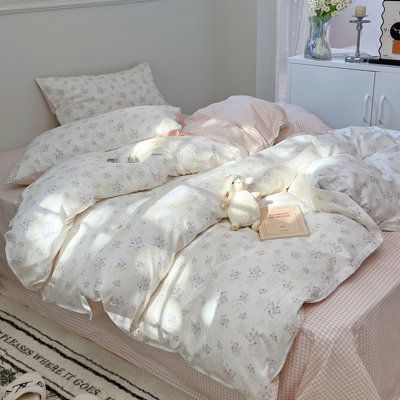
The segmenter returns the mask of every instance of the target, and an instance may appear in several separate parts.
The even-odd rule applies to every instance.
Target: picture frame
[[[379,52],[380,56],[377,58],[371,58],[370,61],[372,63],[394,65],[400,65],[400,0],[383,0],[383,4],[384,10],[382,15],[381,38],[380,37],[381,44]]]

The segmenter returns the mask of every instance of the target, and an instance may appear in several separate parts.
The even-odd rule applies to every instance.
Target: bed
[[[396,232],[385,232],[383,245],[369,257],[357,271],[322,302],[304,305],[301,309],[302,326],[291,346],[283,368],[273,381],[272,390],[278,400],[360,399],[367,400],[390,400],[400,398],[400,369],[397,364],[400,354],[400,321],[399,317],[400,279],[398,257],[400,234]],[[7,264],[4,251],[4,233],[9,230],[9,223],[17,212],[22,188],[15,185],[7,185],[5,181],[13,168],[24,152],[25,147],[0,153],[0,293],[26,305],[35,311],[77,333],[90,339],[182,391],[192,398],[200,400],[244,399],[239,392],[201,373],[187,363],[180,355],[165,351],[133,339],[116,327],[99,302],[89,301],[92,318],[43,302],[39,294],[25,289],[19,282]],[[44,66],[36,65],[26,71],[29,81],[23,107],[28,110],[31,104],[35,104],[35,112],[26,114],[27,118],[15,119],[12,124],[7,118],[7,109],[3,117],[9,131],[15,125],[15,134],[10,148],[25,144],[37,134],[55,125],[37,88],[32,88],[31,79],[48,71],[66,73],[64,65],[60,66],[55,57],[49,60],[45,70],[37,71]],[[20,98],[12,90],[9,94],[11,108],[16,116]],[[191,90],[190,104],[197,104],[195,90]],[[73,68],[88,70],[91,66],[81,66],[78,59]],[[100,66],[102,71],[115,68],[108,64]],[[316,132],[326,129],[324,125],[319,123]],[[156,70],[162,68],[155,57]],[[177,93],[171,93],[168,98],[178,98]],[[35,18],[41,19],[40,13]],[[181,98],[183,103],[188,99]],[[285,137],[291,135],[285,132]],[[137,50],[144,50],[139,46]]]
[[[398,248],[400,241],[400,233],[386,233],[384,245],[366,261],[360,270],[338,288],[334,294],[320,304],[303,306],[303,326],[293,345],[283,369],[279,376],[279,399],[359,398],[366,399],[394,399],[398,398],[400,372],[397,366],[400,323],[398,317],[398,305],[400,293],[400,277],[398,273]],[[95,315],[92,321],[84,317],[42,302],[39,296],[23,288],[11,272],[2,253],[1,262],[1,293],[25,304],[37,312],[94,341],[183,391],[193,398],[202,399],[241,398],[239,394],[202,375],[193,369],[178,356],[134,341],[117,329],[99,306],[95,306]],[[3,184],[5,179],[24,149],[18,149],[0,154],[1,186],[0,199],[2,234],[8,229],[8,222],[16,212],[21,188]]]

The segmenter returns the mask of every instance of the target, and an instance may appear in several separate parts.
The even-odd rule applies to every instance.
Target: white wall
[[[167,100],[173,104],[182,105],[185,112],[189,113],[218,99],[217,50],[215,39],[217,35],[217,6],[215,0],[158,0],[108,6],[98,6],[27,13],[0,15],[0,151],[27,144],[36,135],[55,126],[55,120],[50,114],[33,78],[39,76],[69,75],[87,73],[101,73],[121,70],[144,60],[150,63],[157,83]]]
[[[218,53],[219,75],[219,97],[222,99],[235,94],[245,94],[259,97],[270,101],[274,101],[275,79],[276,26],[275,22],[276,14],[276,0],[220,0],[219,15],[219,48]]]
[[[218,36],[218,48],[219,78],[220,82],[219,89],[219,98],[225,98],[233,94],[247,94],[255,95],[256,91],[257,23],[257,0],[220,0],[219,11]]]
[[[276,24],[277,8],[277,4],[276,0],[258,0],[257,9],[257,74],[256,78],[257,82],[256,87],[256,96],[263,99],[271,101],[275,101],[276,58],[278,41],[277,40],[277,28]]]
[[[56,76],[117,71],[143,61],[150,63],[158,86],[168,101],[183,108],[183,112],[190,113],[201,107],[234,94],[256,95],[258,91],[261,96],[272,100],[274,96],[274,11],[268,14],[263,26],[268,35],[257,42],[258,33],[257,16],[257,0],[160,0],[107,6],[98,6],[27,13],[0,15],[0,152],[25,145],[37,135],[55,126],[57,121],[50,114],[33,78],[39,76]],[[276,0],[258,0],[264,2],[273,4]],[[257,46],[262,48],[257,54]]]

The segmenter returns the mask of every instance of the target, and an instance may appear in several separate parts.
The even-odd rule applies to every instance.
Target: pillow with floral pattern
[[[166,136],[172,131],[182,129],[179,121],[183,118],[180,113],[180,109],[170,106],[142,106],[117,110],[94,117],[75,122],[55,128],[40,135],[33,140],[27,148],[23,156],[14,168],[7,181],[11,184],[29,185],[42,175],[48,168],[60,162],[68,160],[78,155],[96,151],[108,151],[147,139],[159,136]]]
[[[146,62],[127,70],[115,73],[89,76],[85,75],[72,77],[59,77],[37,78],[37,83],[42,91],[52,113],[56,115],[58,121],[62,125],[82,119],[96,116],[113,110],[137,106],[152,105],[163,105],[167,104],[155,84],[150,67]]]

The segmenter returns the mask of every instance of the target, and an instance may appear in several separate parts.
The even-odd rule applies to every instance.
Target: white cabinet
[[[349,126],[367,126],[378,125],[385,128],[400,130],[400,67],[363,64],[347,64],[344,60],[322,61],[307,60],[300,56],[289,58],[288,70],[289,74],[288,89],[288,102],[299,105],[316,115],[333,128],[341,128]]]

